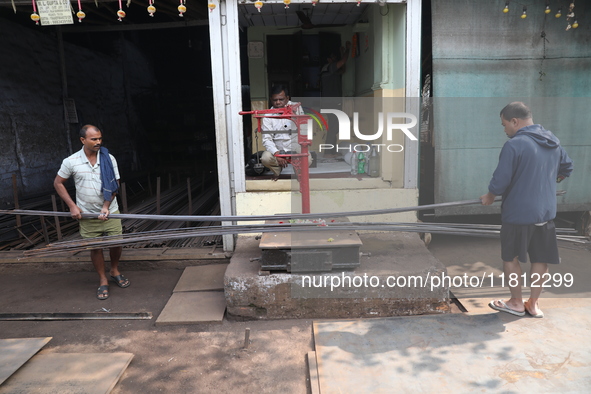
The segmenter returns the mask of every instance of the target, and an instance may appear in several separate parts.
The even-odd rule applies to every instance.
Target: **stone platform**
[[[363,245],[360,266],[353,270],[321,273],[284,273],[260,271],[261,263],[257,260],[261,255],[258,241],[250,237],[240,237],[224,277],[224,288],[228,317],[240,319],[340,318],[380,317],[449,312],[449,286],[433,286],[446,272],[445,267],[431,255],[417,234],[393,232],[387,233],[359,234]]]

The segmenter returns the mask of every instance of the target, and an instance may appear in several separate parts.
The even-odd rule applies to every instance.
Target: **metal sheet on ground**
[[[347,392],[391,393],[396,392],[587,392],[591,381],[591,361],[589,328],[591,324],[591,307],[546,309],[544,319],[520,318],[498,313],[475,315],[458,314],[381,319],[315,322],[314,331],[321,393],[325,394]]]
[[[173,292],[201,291],[224,290],[224,275],[228,264],[214,264],[210,265],[186,267]]]
[[[22,338],[0,339],[0,385],[13,374],[52,339],[52,337],[47,337],[43,338]]]
[[[47,394],[51,393],[70,394],[78,393],[93,394],[103,394],[110,393],[133,358],[133,353],[107,353],[103,354],[93,353],[86,354],[80,353],[55,353],[53,354],[41,354],[34,357],[0,387],[0,394],[13,393],[32,393]]]
[[[156,321],[155,325],[193,324],[202,323],[222,322],[226,306],[225,297],[223,292],[180,292],[178,293],[173,293],[171,297]]]

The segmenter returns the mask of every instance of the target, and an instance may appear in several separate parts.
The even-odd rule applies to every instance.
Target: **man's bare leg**
[[[102,249],[94,249],[90,251],[91,260],[95,269],[99,275],[100,281],[99,286],[108,285],[108,280],[106,276],[105,269],[105,265],[103,253]]]
[[[530,285],[535,280],[534,286],[530,286],[530,297],[526,303],[525,302],[525,307],[528,313],[535,316],[538,315],[543,315],[543,313],[539,307],[538,302],[540,296],[542,291],[542,284],[547,279],[547,274],[545,278],[543,275],[549,273],[548,264],[544,263],[531,263],[531,270]]]
[[[112,278],[116,281],[119,287],[125,287],[129,286],[129,281],[126,277],[116,278],[121,274],[118,268],[119,263],[122,252],[122,247],[114,247],[110,249],[110,253],[111,263],[110,274]]]
[[[505,283],[509,286],[511,294],[511,298],[504,303],[511,309],[518,312],[522,312],[525,310],[522,295],[521,279],[522,271],[521,266],[516,256],[512,262],[503,262],[504,269]],[[508,284],[516,282],[510,278],[517,276],[517,286],[511,286]],[[499,307],[502,307],[502,305],[499,301],[495,301],[494,304]]]
[[[110,274],[112,276],[117,276],[121,274],[118,268],[119,263],[122,252],[122,247],[114,247],[110,248],[110,261],[111,259]]]
[[[92,263],[100,278],[99,290],[97,294],[97,297],[102,300],[103,300],[109,297],[108,287],[101,289],[102,286],[108,286],[108,280],[106,276],[105,269],[105,265],[103,251],[102,249],[93,249],[90,253]]]

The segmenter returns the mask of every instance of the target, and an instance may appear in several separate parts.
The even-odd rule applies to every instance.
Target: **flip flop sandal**
[[[128,287],[130,284],[130,282],[124,275],[120,274],[121,275],[113,276],[111,275],[112,280],[116,283],[119,287],[124,288]]]
[[[529,303],[527,302],[524,303],[524,304],[526,312],[532,317],[537,318],[543,318],[544,316],[543,310],[542,312],[540,309],[540,313],[536,314],[534,314],[530,312],[528,307]]]
[[[109,296],[109,286],[107,285],[100,285],[97,291],[97,298],[100,300],[106,300]]]
[[[517,316],[521,317],[525,315],[525,311],[521,312],[512,309],[508,307],[504,301],[500,300],[497,301],[503,306],[497,306],[494,301],[489,302],[488,306],[493,309],[499,311],[508,313]]]

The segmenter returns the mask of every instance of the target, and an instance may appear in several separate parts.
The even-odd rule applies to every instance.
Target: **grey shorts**
[[[516,256],[522,262],[527,262],[527,255],[529,255],[530,262],[537,263],[559,264],[560,262],[556,237],[555,225],[553,221],[549,221],[541,226],[533,225],[525,225],[503,224],[501,228],[501,252],[503,261],[508,262],[513,261]]]

